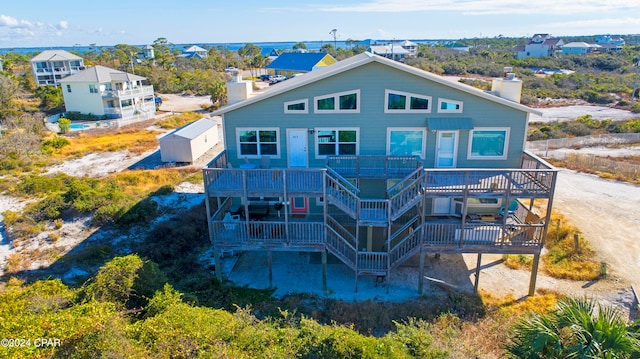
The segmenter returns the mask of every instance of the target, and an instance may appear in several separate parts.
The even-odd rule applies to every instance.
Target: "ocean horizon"
[[[255,45],[261,48],[263,56],[268,56],[271,50],[291,50],[296,43],[304,43],[309,51],[315,51],[319,50],[326,44],[335,44],[335,48],[347,48],[355,46],[344,41],[331,41],[315,40],[313,41],[296,41],[274,42],[251,42]],[[87,46],[82,46],[78,45],[72,46],[58,46],[24,47],[0,48],[0,55],[6,53],[14,53],[23,54],[38,53],[47,50],[61,50],[70,51],[82,54],[89,52],[99,52],[105,49],[115,48],[115,45],[96,45],[92,44]],[[237,41],[232,43],[197,43],[175,44],[168,44],[169,48],[182,50],[195,45],[205,48],[213,48],[217,47],[230,50],[235,51],[244,46],[249,42],[238,43]],[[452,43],[456,40],[424,40],[408,40],[419,44],[436,43]],[[403,40],[363,40],[366,41],[371,41],[372,44],[405,41]],[[145,45],[132,45],[142,49]]]

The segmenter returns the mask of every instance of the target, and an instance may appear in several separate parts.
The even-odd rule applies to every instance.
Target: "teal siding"
[[[279,127],[280,157],[272,159],[271,167],[287,167],[286,128],[303,128],[307,129],[326,128],[338,129],[354,127],[359,128],[359,155],[385,155],[387,150],[387,127],[411,127],[426,128],[426,118],[471,118],[475,127],[511,127],[507,160],[467,160],[469,131],[459,131],[457,167],[486,168],[519,167],[525,134],[527,113],[458,90],[378,63],[370,63],[351,70],[229,112],[225,114],[225,139],[229,158],[235,165],[244,162],[237,157],[236,128],[240,127],[259,128]],[[432,97],[431,114],[384,114],[385,89],[390,89],[424,95]],[[317,96],[360,89],[360,112],[356,114],[348,113],[314,114],[313,98]],[[437,104],[440,97],[463,102],[463,113],[447,114],[437,113]],[[309,114],[285,114],[283,108],[284,102],[308,98]],[[436,147],[436,133],[427,130],[425,167],[434,167]],[[309,167],[323,167],[324,160],[316,159],[315,135],[308,134]],[[259,158],[251,161],[259,165]]]

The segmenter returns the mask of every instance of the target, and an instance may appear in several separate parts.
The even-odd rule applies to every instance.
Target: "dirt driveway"
[[[600,259],[609,265],[610,272],[621,279],[633,284],[635,288],[640,288],[640,186],[609,180],[602,179],[597,176],[563,169],[559,173],[554,202],[554,208],[565,216],[582,231],[585,237],[597,253]]]

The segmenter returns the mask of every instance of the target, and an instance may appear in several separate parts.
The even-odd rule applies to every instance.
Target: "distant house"
[[[565,55],[573,54],[574,55],[584,55],[592,53],[599,52],[601,46],[597,44],[591,44],[584,42],[571,42],[563,45],[562,50],[562,54]]]
[[[417,54],[418,44],[408,40],[407,40],[402,41],[389,43],[394,47],[398,47],[398,46],[408,51],[408,56],[414,56]]]
[[[44,50],[30,60],[32,71],[34,78],[39,85],[58,85],[60,80],[70,75],[78,73],[85,69],[83,58],[63,50]]]
[[[208,54],[207,50],[195,45],[192,46],[186,49],[177,57],[182,58],[188,58],[186,59],[195,58],[207,58]]]
[[[625,44],[625,40],[621,37],[617,36],[606,35],[596,36],[595,43],[600,46],[600,52],[621,52]]]
[[[153,86],[143,84],[146,78],[121,71],[102,66],[95,66],[73,75],[67,77],[59,81],[62,88],[66,111],[79,113],[132,122],[149,119],[155,115],[155,103]]]
[[[219,136],[217,123],[210,119],[203,118],[173,131],[159,139],[160,149],[162,162],[192,163],[216,145],[219,141]]]
[[[153,59],[155,56],[153,47],[149,45],[145,45],[139,53],[138,51],[138,58],[147,59]]]
[[[549,34],[535,34],[524,47],[520,46],[515,46],[514,51],[519,59],[530,57],[553,57],[558,55],[561,51],[561,49],[564,44],[563,40],[559,38],[554,38]]]
[[[367,51],[368,52],[390,59],[397,61],[404,62],[405,58],[411,54],[408,50],[405,49],[401,46],[397,46],[393,44],[389,44],[387,45],[373,45],[368,48]]]
[[[331,55],[319,52],[312,53],[308,52],[286,52],[281,54],[267,66],[265,68],[270,75],[281,75],[290,78],[297,74],[301,74],[310,72],[318,68],[330,65],[336,63],[336,61]]]

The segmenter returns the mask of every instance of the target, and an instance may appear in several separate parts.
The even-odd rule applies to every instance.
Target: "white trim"
[[[316,206],[323,207],[325,204],[324,197],[320,196],[318,197],[316,197]]]
[[[354,89],[356,90],[343,91],[343,92],[328,94],[323,95],[314,97],[314,113],[318,114],[322,114],[345,113],[360,113],[360,108],[361,100],[360,89]],[[356,110],[348,109],[343,110],[339,109],[339,97],[347,95],[351,95],[356,94]],[[334,98],[334,110],[326,110],[318,109],[317,105],[319,100],[327,99],[330,98]]]
[[[425,160],[426,155],[426,151],[427,133],[425,128],[415,127],[387,127],[387,142],[386,149],[387,147],[386,153],[388,156],[392,155],[390,145],[391,147],[390,135],[391,137],[391,132],[396,131],[421,131],[423,135],[422,142],[420,158]]]
[[[284,113],[287,114],[307,114],[308,112],[308,100],[309,99],[306,98],[302,99],[284,102]],[[306,109],[302,110],[289,110],[288,107],[290,105],[301,104],[299,103],[304,103]]]
[[[238,159],[251,158],[260,158],[264,155],[260,153],[260,143],[257,137],[257,150],[258,154],[254,155],[243,155],[241,152],[241,142],[239,136],[239,131],[256,131],[256,136],[259,137],[259,131],[276,131],[276,145],[277,155],[268,154],[264,154],[274,159],[279,159],[281,155],[280,146],[281,141],[280,138],[280,129],[276,127],[271,128],[255,127],[237,127],[236,130],[236,135],[237,157]]]
[[[436,138],[436,149],[435,154],[434,167],[439,168],[457,168],[457,163],[459,140],[459,130],[444,130],[442,131],[437,131]],[[438,166],[438,162],[440,142],[440,137],[442,133],[454,133],[455,135],[454,141],[453,158],[453,162],[451,167],[446,167]]]
[[[469,132],[467,159],[472,160],[503,160],[507,159],[508,155],[509,142],[510,136],[510,127],[479,127],[469,131]],[[485,156],[477,155],[473,156],[471,153],[473,141],[473,134],[477,131],[505,131],[505,141],[502,156]]]
[[[287,151],[287,161],[288,167],[292,167],[291,162],[290,164],[291,154],[290,142],[289,139],[290,131],[299,131],[303,132],[303,136],[305,143],[305,164],[304,168],[307,168],[309,165],[308,136],[308,132],[307,128],[286,128]],[[295,166],[296,168],[300,168],[302,166]]]
[[[431,113],[432,105],[433,101],[431,96],[429,96],[418,94],[395,90],[389,89],[385,89],[384,106],[384,113]],[[399,95],[407,97],[407,100],[405,104],[405,109],[389,109],[388,107],[389,103],[388,102],[390,93],[391,94]],[[428,101],[428,109],[410,109],[411,97],[420,99],[424,99]]]
[[[360,128],[354,127],[356,128],[340,128],[330,127],[328,128],[315,128],[315,133],[314,137],[315,145],[315,159],[325,159],[327,155],[319,155],[319,147],[320,143],[318,140],[318,136],[320,131],[337,131],[335,132],[344,131],[356,131],[356,143],[355,141],[356,148],[355,155],[359,155],[359,151],[360,139],[359,137],[360,133]],[[336,133],[336,142],[334,142],[336,147],[335,152],[331,155],[338,155],[337,150],[339,143],[340,145],[339,138],[339,133]]]
[[[461,101],[454,100],[443,98],[439,98],[438,101],[437,113],[463,113],[463,102]],[[442,109],[441,110],[441,105],[443,102],[456,104],[459,105],[459,109],[450,110]]]

